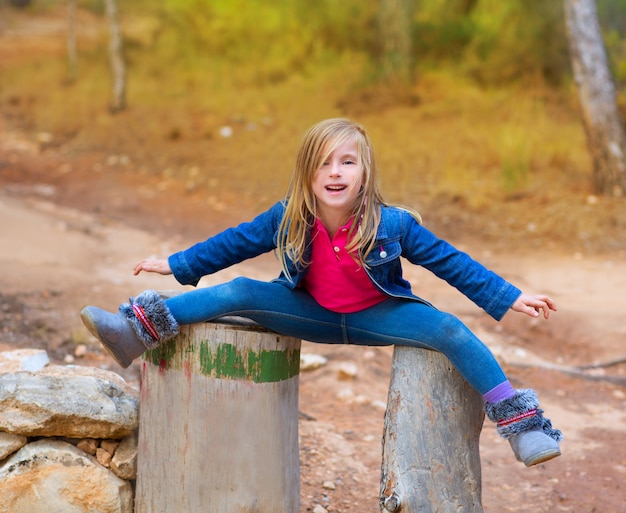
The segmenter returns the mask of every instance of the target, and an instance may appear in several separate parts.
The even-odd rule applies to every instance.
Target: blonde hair
[[[305,253],[311,229],[317,215],[316,198],[311,187],[315,174],[335,149],[347,141],[354,140],[357,150],[358,164],[362,170],[362,186],[357,197],[352,215],[356,222],[352,223],[348,237],[349,243],[346,249],[353,254],[357,254],[362,263],[373,248],[380,219],[380,206],[388,204],[383,199],[378,176],[379,170],[375,152],[368,133],[362,125],[347,119],[333,118],[319,122],[308,130],[304,136],[297,155],[293,173],[286,197],[286,210],[278,231],[277,250],[279,259],[286,276],[290,277],[287,267],[288,259],[300,267],[307,267],[310,262],[305,261]],[[420,222],[421,218],[418,213],[410,209],[406,209]]]

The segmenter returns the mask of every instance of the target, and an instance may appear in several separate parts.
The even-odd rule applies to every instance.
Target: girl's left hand
[[[530,295],[522,293],[510,308],[517,312],[523,313],[532,317],[537,317],[540,315],[540,311],[543,311],[543,317],[547,319],[549,318],[550,310],[557,311],[556,305],[552,299],[545,295]]]

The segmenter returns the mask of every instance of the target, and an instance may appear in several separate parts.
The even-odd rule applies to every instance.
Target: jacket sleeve
[[[236,227],[229,228],[218,234],[185,250],[173,254],[167,259],[175,278],[183,285],[196,285],[203,276],[211,274],[253,257],[269,252],[276,248],[276,233],[284,212],[284,204],[281,201],[249,222],[243,223]]]
[[[439,238],[427,229],[416,222],[408,213],[404,218],[402,240],[403,256],[412,263],[424,267],[456,288],[495,319],[500,320],[506,313],[521,293],[519,289],[494,272],[488,269],[465,253],[457,249],[447,242]]]

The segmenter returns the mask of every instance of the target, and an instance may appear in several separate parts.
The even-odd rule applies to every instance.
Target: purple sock
[[[500,401],[514,396],[517,393],[508,380],[506,380],[489,391],[485,395],[484,393],[483,399],[487,402],[491,403],[495,403]]]

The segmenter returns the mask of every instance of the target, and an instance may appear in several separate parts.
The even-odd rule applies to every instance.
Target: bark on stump
[[[381,511],[408,513],[483,513],[481,501],[481,471],[479,449],[479,439],[484,418],[482,396],[468,385],[444,355],[433,351],[396,346],[394,352],[383,439],[383,455],[380,500]]]
[[[244,320],[221,319],[219,324],[197,324],[183,327],[175,340],[145,354],[142,373],[137,488],[135,513],[203,513],[211,511],[226,513],[293,513],[299,510],[300,481],[298,443],[298,400],[300,340],[278,335]]]

